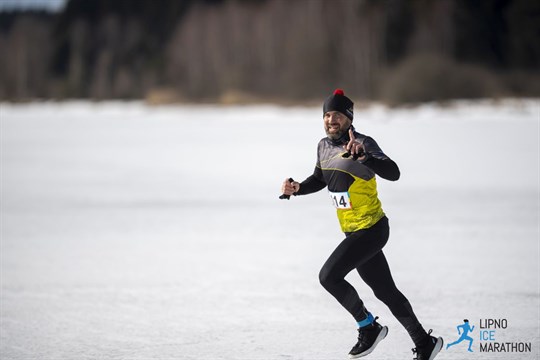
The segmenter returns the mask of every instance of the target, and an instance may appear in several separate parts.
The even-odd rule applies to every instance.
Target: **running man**
[[[470,348],[472,347],[473,339],[472,338],[468,336],[468,333],[473,331],[474,329],[474,325],[470,327],[468,319],[464,319],[464,323],[462,325],[458,325],[457,327],[458,333],[458,335],[461,335],[459,339],[456,341],[447,345],[446,349],[461,342],[465,340],[469,340],[468,352],[473,352],[474,351]]]
[[[433,360],[443,346],[443,339],[431,336],[431,329],[427,334],[417,318],[408,300],[396,287],[382,249],[388,240],[389,234],[388,220],[383,211],[378,197],[375,174],[390,181],[397,181],[400,176],[399,168],[380,148],[374,139],[355,131],[352,125],[353,117],[353,102],[345,96],[343,90],[338,89],[323,103],[323,124],[327,136],[319,141],[317,162],[313,174],[300,183],[288,178],[282,184],[283,195],[305,195],[319,191],[327,187],[333,203],[337,210],[338,219],[345,238],[337,247],[327,260],[320,271],[319,278],[322,285],[354,318],[358,326],[358,340],[348,355],[352,360],[368,355],[374,350],[378,343],[386,337],[388,328],[379,324],[376,319],[367,309],[352,285],[343,278],[355,268],[366,284],[371,287],[376,297],[388,306],[392,313],[405,328],[416,346],[413,350],[417,360]]]

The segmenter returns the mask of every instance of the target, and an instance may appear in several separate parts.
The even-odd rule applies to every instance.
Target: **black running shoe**
[[[432,330],[430,329],[428,333],[429,338],[424,345],[412,349],[413,353],[417,356],[412,360],[433,360],[443,347],[443,341],[442,337],[434,338],[436,337],[431,336]]]
[[[360,358],[369,354],[373,351],[379,342],[385,338],[388,332],[387,326],[382,326],[376,322],[377,316],[372,324],[358,329],[359,334],[357,343],[352,349],[349,354],[349,358],[352,359]]]

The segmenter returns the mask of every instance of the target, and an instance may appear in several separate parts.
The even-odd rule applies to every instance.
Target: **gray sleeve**
[[[400,178],[400,172],[399,168],[396,163],[392,160],[385,154],[383,152],[375,141],[375,140],[369,137],[366,137],[363,142],[364,146],[364,151],[366,152],[367,156],[363,163],[363,164],[371,169],[378,175],[386,180],[395,181]]]
[[[390,158],[381,150],[381,149],[377,143],[374,139],[370,137],[366,137],[363,142],[364,148],[364,150],[368,156],[369,157],[381,160],[386,160]]]

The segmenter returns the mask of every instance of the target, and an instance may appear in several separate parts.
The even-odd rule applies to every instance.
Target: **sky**
[[[12,10],[25,9],[41,9],[55,11],[59,11],[65,4],[68,0],[0,0],[0,11]]]

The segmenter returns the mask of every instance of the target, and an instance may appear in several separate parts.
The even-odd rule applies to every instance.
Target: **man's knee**
[[[330,270],[328,268],[324,267],[320,270],[319,275],[319,281],[322,286],[326,289],[327,289],[331,288],[333,284],[334,284],[338,281],[337,280]]]
[[[373,290],[375,297],[381,301],[386,304],[394,301],[398,301],[401,299],[398,299],[394,296],[395,292],[391,290],[393,289],[384,288],[380,288],[376,289],[373,289]]]

